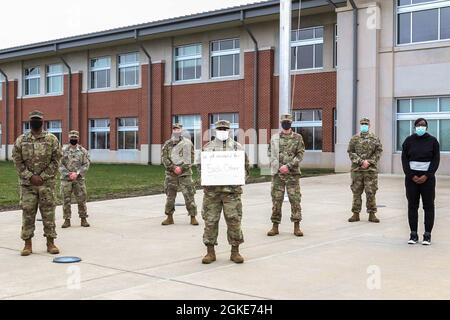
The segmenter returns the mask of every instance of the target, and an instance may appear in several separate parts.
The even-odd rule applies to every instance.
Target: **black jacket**
[[[440,148],[439,143],[435,137],[427,133],[422,136],[418,136],[417,134],[410,135],[404,142],[402,146],[402,162],[403,170],[407,178],[412,179],[414,175],[421,176],[426,175],[428,178],[433,177],[438,169],[440,161]],[[429,168],[427,172],[411,170],[409,161],[430,162]]]

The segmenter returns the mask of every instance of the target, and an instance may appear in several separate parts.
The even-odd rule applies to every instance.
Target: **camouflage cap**
[[[215,128],[218,129],[216,128],[221,128],[230,129],[230,122],[226,120],[220,120],[215,123]]]
[[[69,132],[69,139],[72,138],[79,138],[79,132],[74,130],[73,130]]]
[[[175,123],[172,125],[172,129],[182,129],[183,128],[182,124],[178,123]]]
[[[361,118],[360,123],[361,124],[370,125],[370,119],[366,117],[362,117],[364,118]]]
[[[293,122],[293,118],[291,114],[283,114],[282,116],[281,114],[280,121],[280,122],[289,121],[289,122]]]
[[[43,114],[42,112],[38,110],[35,110],[29,113],[29,119],[35,118],[42,119],[43,119]]]

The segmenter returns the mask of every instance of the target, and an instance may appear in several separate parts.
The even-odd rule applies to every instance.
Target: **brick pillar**
[[[152,144],[162,144],[164,139],[164,134],[168,133],[164,131],[164,127],[170,127],[171,119],[171,108],[170,106],[171,102],[169,97],[167,97],[167,94],[170,93],[164,86],[165,63],[157,63],[152,65],[152,101],[153,105],[152,110]]]

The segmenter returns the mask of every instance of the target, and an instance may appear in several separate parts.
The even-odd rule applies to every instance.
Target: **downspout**
[[[9,160],[8,151],[9,131],[9,103],[9,82],[8,77],[5,72],[1,69],[0,70],[0,74],[4,77],[5,81],[5,120],[6,122],[4,126],[5,128],[5,160],[7,161]],[[1,140],[0,143],[1,145]]]
[[[352,134],[356,134],[357,113],[358,111],[358,25],[359,27],[358,20],[359,15],[358,13],[358,9],[354,1],[355,0],[349,0],[350,3],[353,9],[353,27],[354,31],[353,36],[353,110]]]
[[[141,49],[147,57],[148,61],[148,68],[147,73],[148,81],[147,79],[148,103],[148,133],[147,131],[148,139],[148,165],[152,165],[152,97],[153,99],[152,90],[152,57],[143,45],[139,43]],[[138,43],[138,30],[135,30],[135,39]]]
[[[255,37],[248,26],[246,25],[245,20],[245,14],[243,10],[241,12],[241,18],[240,18],[242,25],[250,37],[253,42],[254,46],[255,53],[254,66],[254,93],[253,91],[254,97],[253,118],[255,133],[255,137],[256,139],[255,144],[255,148],[254,153],[255,161],[254,168],[258,167],[259,161],[259,123],[258,119],[259,95],[259,54],[258,43]]]
[[[72,126],[72,119],[71,115],[72,109],[72,97],[71,99],[72,93],[72,69],[63,57],[60,57],[61,60],[68,70],[68,111],[67,109],[68,115],[68,132],[73,129]]]

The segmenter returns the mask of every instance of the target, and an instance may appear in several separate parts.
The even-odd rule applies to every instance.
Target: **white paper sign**
[[[218,151],[212,152],[206,151],[201,153],[201,182],[202,186],[215,186],[238,185],[245,185],[245,151]]]

